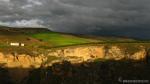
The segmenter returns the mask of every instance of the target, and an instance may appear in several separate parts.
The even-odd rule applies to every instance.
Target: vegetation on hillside
[[[48,33],[42,33],[32,34],[30,35],[34,38],[40,39],[39,40],[48,42],[53,45],[56,46],[63,46],[67,45],[80,44],[89,43],[96,42],[100,42],[97,40],[92,39],[77,37],[78,36],[67,35],[59,33],[54,32],[50,32]]]
[[[27,54],[34,55],[36,54],[32,52],[46,53],[46,51],[47,49],[58,48],[70,47],[75,46],[75,47],[79,46],[100,45],[102,44],[110,46],[113,45],[117,45],[123,48],[125,48],[127,45],[131,51],[132,52],[137,45],[143,45],[147,47],[150,47],[150,41],[139,41],[131,39],[126,38],[110,37],[99,37],[91,36],[77,35],[62,33],[50,31],[50,30],[42,28],[13,28],[1,27],[0,30],[0,51],[3,52],[7,53],[10,52],[14,53],[14,52]],[[14,42],[13,43],[19,42],[17,43],[24,43],[25,45],[24,47],[20,47],[10,46],[10,43]]]
[[[31,70],[28,76],[18,83],[23,84],[123,84],[123,80],[146,80],[144,81],[146,82],[142,83],[137,82],[140,84],[149,84],[150,80],[150,74],[149,76],[150,70],[150,63],[145,61],[139,61],[125,60],[117,61],[110,60],[106,61],[98,61],[90,63],[86,63],[86,62],[79,64],[72,64],[69,62],[65,61],[61,63],[56,63],[49,67],[45,68],[41,67],[41,68]],[[0,76],[2,73],[3,80],[0,79],[0,82],[3,83],[7,83],[6,79],[9,79],[8,83],[9,82],[11,82],[13,84],[15,84],[16,83],[12,81],[7,72],[7,70],[6,69],[4,74],[4,69],[0,69]],[[22,70],[24,69],[19,69]],[[137,84],[136,82],[135,84]]]
[[[119,84],[123,82],[123,78],[125,80],[149,80],[150,78],[150,76],[147,74],[150,73],[150,68],[148,63],[142,62],[126,61],[113,61],[109,60],[111,61],[102,61],[91,63],[87,63],[77,64],[73,65],[68,62],[64,62],[61,64],[57,63],[52,66],[53,67],[49,67],[46,69],[42,69],[42,68],[34,70],[30,73],[30,75],[27,80],[27,83],[30,84],[52,84],[50,83],[55,84]],[[38,78],[39,80],[36,79]],[[148,84],[148,82],[146,83]]]

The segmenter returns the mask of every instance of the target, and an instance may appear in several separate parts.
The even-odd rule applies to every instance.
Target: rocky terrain
[[[119,46],[115,45],[107,46],[109,45],[104,45],[100,44],[102,45],[92,45],[76,46],[66,47],[53,49],[49,49],[46,51],[44,51],[48,53],[46,54],[40,54],[36,56],[31,56],[27,54],[14,54],[16,55],[9,53],[8,54],[1,52],[0,55],[0,63],[2,67],[17,68],[17,67],[26,68],[31,68],[33,67],[38,68],[45,65],[49,66],[53,63],[56,62],[61,62],[62,60],[66,60],[71,62],[72,63],[80,63],[86,61],[93,61],[97,59],[106,60],[121,60],[125,59],[132,60],[142,60],[146,59],[147,54],[148,52],[146,48],[147,47],[141,46],[143,45],[136,46],[133,52],[125,48],[128,48],[128,46],[122,48]],[[50,65],[46,65],[49,64],[51,64]]]

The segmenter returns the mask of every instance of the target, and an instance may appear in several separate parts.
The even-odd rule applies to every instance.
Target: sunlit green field
[[[62,46],[69,45],[80,44],[87,43],[96,42],[100,42],[97,40],[91,39],[78,37],[70,35],[61,34],[61,33],[50,32],[48,33],[39,33],[30,35],[34,38],[39,39],[42,41],[48,42],[49,43],[53,45],[54,46]]]

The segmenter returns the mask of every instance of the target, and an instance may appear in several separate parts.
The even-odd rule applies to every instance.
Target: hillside
[[[36,52],[41,53],[47,49],[58,47],[72,46],[79,45],[97,44],[112,43],[119,43],[123,42],[127,43],[131,42],[136,43],[137,41],[133,39],[128,38],[114,37],[110,37],[94,36],[82,35],[78,35],[66,33],[55,32],[50,30],[46,28],[17,28],[1,26],[0,29],[0,51],[7,53],[10,52],[14,52],[33,55],[37,55],[36,54],[32,52]],[[14,43],[24,44],[24,46],[22,47],[20,46],[16,48],[16,46],[12,46],[9,44]]]
[[[116,84],[117,79],[121,76],[126,77],[131,77],[127,74],[133,74],[132,78],[136,77],[137,78],[143,77],[150,78],[147,74],[150,70],[145,64],[149,62],[150,54],[150,41],[138,41],[133,39],[113,37],[100,37],[92,36],[78,35],[56,32],[54,32],[47,29],[41,28],[19,28],[1,27],[0,30],[0,82],[4,84],[12,84],[6,82],[13,82],[13,84],[47,84],[51,83],[58,84],[62,83],[67,84],[81,84],[86,83],[91,84],[94,82],[98,84],[102,82],[112,83],[108,80],[103,80],[109,78],[111,81],[114,80],[114,84]],[[100,77],[100,81],[93,80],[92,78],[97,79],[95,78]],[[133,71],[129,71],[128,68],[131,68]],[[134,72],[134,69],[141,69]],[[142,71],[146,74],[141,75]],[[95,73],[90,75],[91,71]],[[97,75],[99,72],[101,75]],[[106,75],[102,75],[105,73]],[[101,68],[96,68],[99,67]],[[82,82],[79,81],[84,81]],[[104,84],[106,83],[101,83]]]
[[[49,55],[51,61],[55,59],[63,59],[59,56],[67,57],[65,59],[69,57],[69,59],[75,56],[75,58],[77,57],[82,58],[88,60],[93,58],[91,57],[99,57],[99,56],[105,59],[105,54],[110,52],[107,50],[109,49],[111,50],[110,53],[113,53],[108,57],[113,56],[111,57],[115,59],[119,58],[124,58],[131,59],[127,56],[132,56],[133,54],[134,53],[140,51],[131,58],[135,59],[139,58],[138,59],[142,58],[139,53],[143,53],[142,54],[142,56],[143,56],[147,55],[145,54],[150,48],[150,42],[148,41],[139,41],[132,39],[123,38],[117,37],[100,37],[92,36],[78,35],[63,33],[50,31],[49,29],[43,28],[15,28],[5,27],[1,27],[0,30],[0,52],[5,55],[9,54],[14,56],[19,55],[26,55],[30,57],[35,56],[35,57],[40,56],[48,57],[49,59]],[[112,51],[111,49],[112,47]]]
[[[53,47],[66,46],[79,44],[92,43],[102,42],[113,41],[134,41],[133,39],[129,39],[113,37],[114,38],[110,37],[111,38],[103,37],[90,36],[76,35],[64,33],[55,32],[48,30],[50,29],[42,28],[16,28],[4,27],[0,27],[0,40],[1,38],[0,44],[1,48],[3,46],[8,46],[6,47],[10,46],[8,44],[12,42],[17,42],[24,43],[26,46],[31,47],[31,46],[34,47],[46,47],[44,48]]]
[[[10,44],[11,43],[21,43],[25,44],[25,47],[30,49],[34,48],[38,49],[39,48],[46,48],[62,46],[67,46],[77,44],[89,43],[94,42],[99,42],[99,40],[96,40],[88,38],[82,38],[74,35],[64,34],[66,33],[53,32],[45,28],[11,28],[7,27],[3,28],[4,27],[0,28],[0,39],[1,39],[0,43],[0,47],[3,48],[7,47],[11,47]]]

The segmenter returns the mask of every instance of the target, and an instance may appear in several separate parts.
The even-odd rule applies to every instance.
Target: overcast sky
[[[150,39],[150,0],[0,0],[0,25],[4,25],[22,27],[20,26],[27,27],[47,27],[51,29],[52,30],[65,32],[78,33],[88,34],[105,35],[113,35],[128,36],[135,37],[146,38]]]

